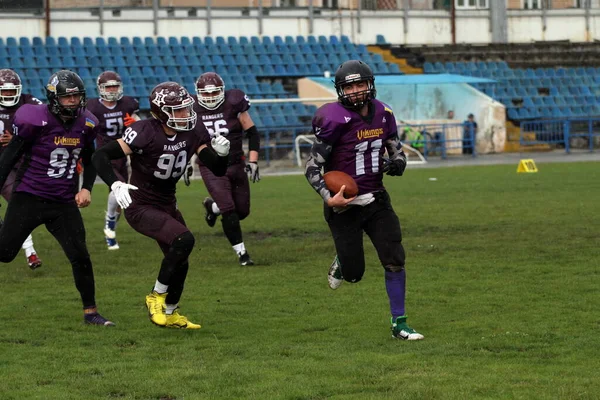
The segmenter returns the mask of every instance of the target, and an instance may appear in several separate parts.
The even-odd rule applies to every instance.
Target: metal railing
[[[574,148],[592,151],[600,147],[600,118],[596,117],[589,118],[576,118],[528,121],[521,123],[520,145],[525,146],[547,144],[556,147],[563,147],[568,154]]]

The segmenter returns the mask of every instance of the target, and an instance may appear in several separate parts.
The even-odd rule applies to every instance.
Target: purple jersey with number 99
[[[79,180],[76,170],[77,162],[83,147],[92,147],[97,134],[98,119],[89,112],[84,109],[75,120],[69,123],[67,127],[54,114],[50,113],[47,105],[36,105],[26,104],[19,108],[15,115],[13,129],[13,134],[23,138],[26,143],[26,148],[23,158],[23,163],[18,171],[14,191],[19,192],[24,192],[57,202],[67,203],[74,202],[74,197],[78,189]]]
[[[332,151],[325,168],[325,172],[335,170],[342,171],[353,177],[359,187],[359,194],[363,194],[383,190],[382,156],[385,152],[384,142],[389,139],[393,139],[397,134],[396,122],[392,110],[385,104],[377,100],[372,100],[373,108],[370,118],[363,118],[358,113],[348,110],[338,103],[328,103],[318,109],[313,119],[313,131],[318,138],[325,143],[332,146]]]

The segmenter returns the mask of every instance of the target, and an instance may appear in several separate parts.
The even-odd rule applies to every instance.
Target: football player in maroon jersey
[[[16,111],[24,104],[43,104],[40,100],[29,94],[22,93],[22,83],[18,74],[14,71],[10,69],[0,69],[0,154],[10,141],[13,135],[13,122]],[[29,234],[21,247],[24,249],[28,264],[31,269],[35,269],[42,266],[42,261],[38,256],[34,248],[32,236]],[[12,194],[18,168],[21,163],[17,163],[1,188],[1,196],[9,203]]]
[[[195,244],[194,237],[186,225],[182,215],[177,206],[176,194],[176,184],[184,173],[189,160],[194,153],[217,177],[226,173],[229,142],[223,135],[211,139],[203,124],[196,124],[197,116],[193,109],[193,100],[184,87],[175,82],[165,82],[155,86],[150,95],[152,118],[135,122],[125,130],[123,137],[116,140],[97,150],[93,160],[99,175],[113,191],[117,202],[124,212],[129,225],[140,233],[155,240],[164,254],[159,273],[152,292],[146,296],[146,303],[151,321],[156,325],[184,329],[199,329],[201,325],[191,322],[177,311],[189,267],[188,258]],[[132,169],[131,184],[120,180],[112,167],[111,160],[122,158],[130,156]]]
[[[254,184],[260,180],[258,161],[260,146],[260,136],[249,114],[250,101],[243,91],[236,89],[225,90],[225,82],[216,72],[205,72],[196,81],[196,92],[194,109],[199,119],[213,137],[220,135],[228,138],[231,144],[229,156],[227,174],[222,177],[216,176],[198,160],[201,174],[210,196],[203,201],[206,212],[205,219],[210,228],[214,226],[220,214],[223,230],[238,258],[240,265],[247,266],[254,264],[244,245],[240,221],[250,215],[250,195],[249,178]],[[249,153],[247,162],[243,148],[243,140],[245,136],[248,140]],[[188,174],[192,174],[193,168],[191,165],[188,169]]]
[[[97,78],[97,86],[99,98],[90,99],[87,104],[87,109],[98,118],[100,129],[96,140],[98,148],[103,146],[112,141],[122,138],[125,128],[141,118],[137,115],[139,108],[139,101],[133,97],[123,95],[123,83],[119,74],[113,71],[104,71]],[[109,250],[119,250],[119,245],[116,239],[116,227],[120,211],[113,192],[109,191],[104,229],[105,239]],[[112,160],[113,168],[121,181],[128,182],[129,175],[128,171],[127,158]]]

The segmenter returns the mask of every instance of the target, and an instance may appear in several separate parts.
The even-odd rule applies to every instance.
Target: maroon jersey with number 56
[[[250,106],[250,101],[247,95],[243,91],[236,89],[225,90],[225,98],[223,103],[218,107],[214,109],[206,109],[198,103],[197,95],[193,95],[194,101],[194,111],[197,113],[199,122],[202,122],[211,136],[220,135],[226,137],[230,142],[229,164],[234,164],[240,162],[244,154],[242,145],[243,141],[244,131],[238,118],[241,113],[249,110]]]

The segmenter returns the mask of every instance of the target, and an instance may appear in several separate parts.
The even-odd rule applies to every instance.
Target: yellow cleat
[[[200,329],[201,325],[193,323],[187,319],[187,317],[180,315],[176,309],[171,315],[166,315],[166,327],[172,328],[185,329]]]
[[[165,326],[167,323],[167,317],[165,313],[165,302],[167,293],[160,294],[154,291],[146,296],[146,304],[151,322],[159,326]]]

